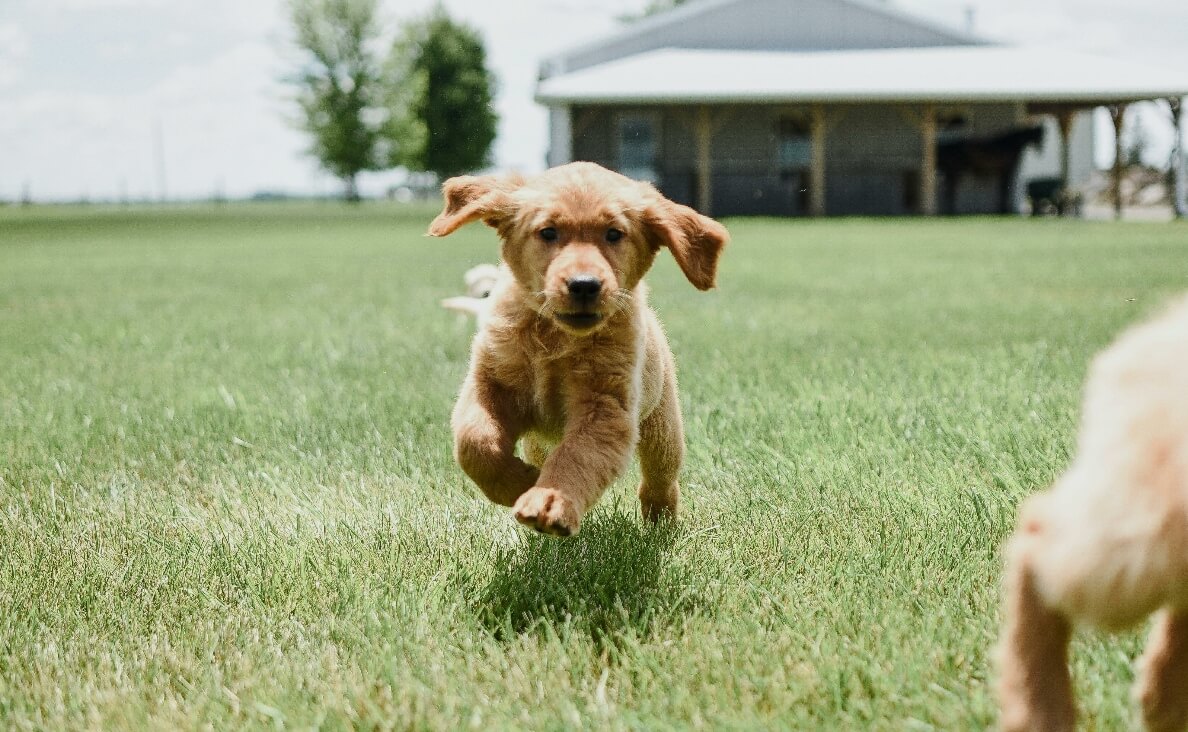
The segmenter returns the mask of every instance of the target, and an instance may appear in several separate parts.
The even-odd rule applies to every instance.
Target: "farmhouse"
[[[865,215],[1002,213],[1020,211],[1030,180],[1053,180],[1058,203],[1090,176],[1094,148],[1092,110],[1105,105],[1119,125],[1128,103],[1152,99],[1179,99],[1188,94],[1188,79],[1158,68],[1051,50],[1000,45],[908,15],[878,0],[693,0],[677,9],[637,22],[616,35],[543,62],[536,98],[550,111],[549,165],[587,159],[654,183],[670,197],[716,215]]]

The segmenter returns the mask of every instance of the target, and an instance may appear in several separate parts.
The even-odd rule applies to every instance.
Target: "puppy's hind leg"
[[[678,480],[685,450],[682,418],[674,380],[669,377],[664,385],[661,401],[653,411],[641,424],[637,450],[641,466],[642,480],[639,490],[642,515],[646,520],[654,522],[664,517],[675,518],[678,510],[680,490]]]
[[[1140,664],[1140,677],[1135,688],[1135,694],[1141,705],[1145,727],[1153,732],[1182,732],[1188,728],[1188,610],[1168,610],[1161,613],[1150,636],[1146,650]]]
[[[1045,604],[1037,589],[1031,553],[1036,547],[1039,525],[1029,522],[1027,516],[1012,541],[1006,566],[1005,619],[997,651],[1000,727],[1007,732],[1071,732],[1075,724],[1075,712],[1067,654],[1072,626],[1068,618]]]

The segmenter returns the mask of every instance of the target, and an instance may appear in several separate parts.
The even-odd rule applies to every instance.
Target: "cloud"
[[[30,46],[28,35],[20,26],[12,23],[2,23],[0,27],[0,89],[15,85],[22,77],[22,61],[27,57]]]
[[[305,154],[309,141],[287,121],[295,114],[280,78],[288,70],[282,38],[287,31],[281,0],[244,3],[239,0],[175,0],[166,7],[149,0],[47,0],[29,12],[47,13],[71,3],[94,10],[104,3],[125,3],[95,17],[97,22],[118,22],[122,14],[160,32],[145,36],[137,46],[110,39],[104,52],[122,64],[103,68],[122,74],[152,67],[145,84],[78,83],[70,87],[39,86],[14,95],[0,112],[0,135],[23,142],[0,170],[0,197],[13,197],[28,179],[37,198],[118,197],[125,188],[134,196],[156,195],[153,131],[159,120],[164,142],[167,183],[170,196],[207,196],[218,186],[228,195],[245,195],[264,188],[330,192],[339,186]],[[537,7],[532,3],[496,5],[486,0],[447,0],[450,12],[482,29],[501,88],[496,102],[502,118],[495,153],[497,165],[531,170],[541,168],[546,137],[546,113],[532,101],[538,59],[560,46],[612,28],[615,10],[588,4],[585,9]],[[203,43],[201,57],[178,63],[161,46],[189,48],[189,43]],[[400,19],[431,9],[433,0],[411,0],[396,7]],[[365,176],[365,182],[381,189],[392,176]],[[525,37],[547,39],[541,48],[524,45]],[[127,3],[143,1],[143,12],[135,12]],[[609,0],[622,6],[635,0]]]
[[[168,0],[42,0],[41,5],[47,9],[53,11],[63,10],[72,11],[108,10],[130,8],[134,9],[155,8],[163,7],[168,5]]]
[[[0,166],[0,198],[13,198],[28,179],[37,198],[116,197],[125,188],[134,196],[155,194],[154,129],[159,122],[163,134],[169,193],[175,196],[206,196],[219,186],[229,195],[249,194],[262,188],[331,192],[338,185],[320,172],[305,152],[309,142],[285,120],[294,114],[280,77],[291,67],[284,55],[288,29],[283,0],[3,0],[5,19],[0,25],[0,139],[20,142],[5,146],[4,166]],[[498,77],[499,134],[494,151],[498,168],[540,169],[547,143],[546,113],[532,100],[539,61],[575,44],[588,42],[616,29],[615,17],[643,6],[642,0],[535,0],[512,3],[487,0],[443,0],[450,14],[480,29],[487,43],[489,63]],[[1188,4],[1156,0],[1058,0],[1038,8],[1031,0],[897,0],[902,9],[940,16],[959,27],[964,21],[964,6],[975,4],[978,30],[1005,40],[1121,54],[1156,63],[1188,63],[1181,29],[1188,26]],[[384,0],[385,20],[400,21],[431,9],[435,0]],[[1159,143],[1163,123],[1153,119],[1148,128]],[[384,177],[366,176],[376,186]]]
[[[0,23],[0,53],[15,58],[22,58],[27,55],[29,48],[29,41],[27,33],[19,26],[13,23]]]
[[[975,33],[996,41],[1053,48],[1122,58],[1165,69],[1188,69],[1188,44],[1184,43],[1184,28],[1188,28],[1188,3],[1165,0],[1058,0],[1040,5],[1031,0],[898,0],[899,7],[941,19],[957,27],[963,26],[966,8],[974,8]],[[1155,104],[1140,104],[1133,107],[1132,118],[1139,120],[1151,139],[1150,161],[1166,161],[1174,139],[1173,129],[1165,114]],[[1095,128],[1097,165],[1108,165],[1113,159],[1113,131],[1106,115],[1097,114]]]
[[[261,38],[278,30],[285,25],[284,0],[134,0],[16,0],[16,11],[30,18],[40,20],[69,35],[86,33],[88,21],[106,22],[151,28],[153,36],[140,39],[147,42],[179,30],[190,33],[213,34],[244,40],[248,37]]]
[[[158,196],[154,135],[159,125],[163,142],[168,194],[173,198],[206,197],[217,191],[233,196],[248,195],[262,188],[297,190],[322,189],[328,184],[303,153],[305,142],[299,133],[284,124],[286,91],[278,79],[276,54],[267,43],[247,42],[205,62],[180,66],[146,91],[125,94],[85,93],[41,90],[15,96],[0,112],[0,139],[19,139],[0,173],[0,197],[13,197],[27,180],[38,199],[115,198],[126,192],[134,198]]]

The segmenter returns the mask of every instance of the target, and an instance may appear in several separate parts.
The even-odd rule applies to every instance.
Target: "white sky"
[[[339,188],[304,152],[307,143],[288,121],[293,112],[282,78],[293,66],[283,0],[0,0],[0,199],[19,199],[26,186],[36,200],[156,197],[160,193],[154,151],[157,128],[164,150],[166,190],[174,198],[206,197],[217,191],[234,198],[264,189],[297,192],[332,192]],[[546,143],[546,113],[531,100],[540,58],[615,30],[619,15],[639,10],[647,0],[443,0],[451,14],[479,28],[485,36],[490,64],[500,81],[497,105],[501,120],[495,151],[497,168],[541,169]],[[975,31],[994,39],[1121,55],[1155,64],[1174,64],[1188,72],[1188,2],[1183,0],[894,0],[895,5],[962,27],[969,7],[974,9]],[[1160,111],[1149,108],[1143,118],[1154,144],[1151,157],[1165,161],[1172,134]],[[434,0],[381,0],[389,23],[428,11]],[[366,176],[363,190],[377,193],[394,179],[393,173]]]

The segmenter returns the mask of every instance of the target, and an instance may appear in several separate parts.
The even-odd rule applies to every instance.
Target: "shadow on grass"
[[[497,638],[507,639],[543,626],[589,634],[600,645],[624,634],[645,636],[658,626],[667,626],[705,604],[702,585],[682,563],[671,561],[684,533],[679,524],[643,525],[637,517],[605,512],[586,520],[579,535],[568,540],[530,535],[524,543],[499,551],[487,583],[471,594],[473,607],[483,625]]]

